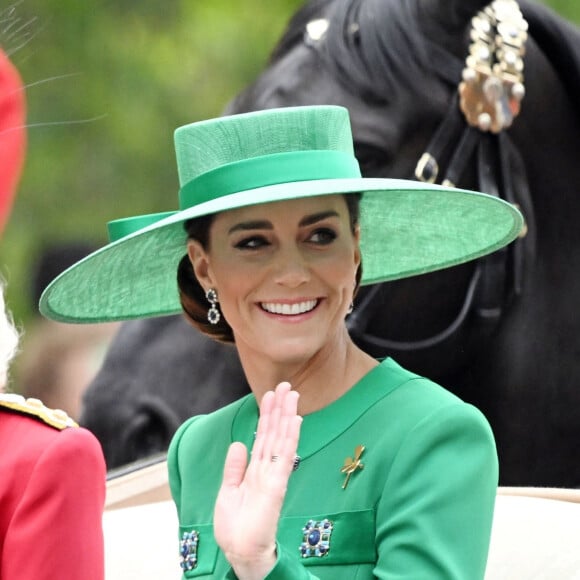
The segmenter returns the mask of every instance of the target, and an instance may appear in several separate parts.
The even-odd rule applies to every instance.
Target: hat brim
[[[45,290],[40,301],[41,314],[58,321],[85,323],[125,320],[181,313],[176,277],[179,262],[186,252],[186,234],[182,223],[189,219],[246,206],[315,196],[357,192],[362,193],[360,222],[364,285],[423,274],[472,260],[499,249],[514,240],[523,228],[523,218],[515,207],[499,199],[480,193],[404,180],[372,178],[348,178],[278,184],[232,194],[186,209],[130,234],[94,252],[59,275]]]

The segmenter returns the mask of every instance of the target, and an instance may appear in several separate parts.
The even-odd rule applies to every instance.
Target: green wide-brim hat
[[[362,193],[360,222],[363,271],[362,284],[369,284],[415,276],[469,261],[499,249],[515,239],[523,225],[521,214],[510,204],[488,195],[413,181],[362,177],[354,153],[349,117],[346,109],[334,106],[310,106],[275,109],[222,117],[187,125],[176,130],[175,143],[180,184],[179,211],[128,218],[109,224],[111,242],[66,270],[47,287],[41,298],[40,310],[46,317],[65,322],[103,322],[174,314],[181,311],[176,278],[178,264],[187,251],[184,222],[189,219],[252,205],[331,194]]]

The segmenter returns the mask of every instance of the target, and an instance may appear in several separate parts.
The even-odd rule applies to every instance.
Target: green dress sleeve
[[[312,575],[306,568],[296,561],[295,556],[290,555],[285,548],[277,544],[277,561],[275,565],[263,580],[318,580],[318,576]],[[223,580],[239,580],[231,567]]]
[[[189,428],[200,416],[194,416],[185,421],[178,429],[174,435],[170,443],[167,456],[167,461],[169,485],[172,498],[176,506],[177,512],[181,516],[181,476],[179,470],[179,446],[182,438]]]
[[[475,580],[484,578],[498,478],[498,463],[494,439],[487,421],[478,410],[467,404],[445,406],[425,418],[411,430],[399,449],[377,507],[377,520],[376,541],[378,557],[374,574],[377,579],[415,580],[441,578],[448,580]]]

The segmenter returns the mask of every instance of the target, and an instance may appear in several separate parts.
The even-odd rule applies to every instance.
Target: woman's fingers
[[[297,413],[297,409],[299,394],[294,391],[290,391],[281,399],[280,414],[275,435],[273,439],[274,442],[271,451],[273,455],[279,455],[283,460],[286,467],[292,467],[297,449],[300,425],[302,420]]]
[[[243,480],[246,471],[247,459],[247,451],[245,446],[239,442],[235,442],[230,445],[225,461],[222,485],[224,487],[239,487]]]
[[[268,391],[263,397],[260,406],[260,414],[258,424],[256,430],[256,434],[254,444],[252,450],[252,459],[259,460],[263,459],[263,451],[264,443],[266,440],[266,433],[270,424],[271,413],[275,402],[275,393],[272,391]]]
[[[298,414],[287,418],[286,435],[284,441],[284,446],[282,449],[283,456],[287,458],[289,466],[293,469],[298,447],[299,437],[302,419]]]
[[[256,440],[251,460],[260,461],[265,467],[268,463],[277,464],[274,468],[283,472],[292,467],[297,449],[301,419],[297,413],[299,393],[292,391],[289,383],[283,382],[278,385],[275,390],[264,395],[260,407],[260,418],[257,431]]]
[[[236,572],[260,566],[260,573],[253,577],[262,577],[274,565],[276,558],[275,552],[276,532],[280,515],[298,444],[301,420],[297,412],[298,404],[298,393],[291,390],[290,383],[281,383],[276,389],[265,394],[260,403],[260,415],[256,431],[256,436],[249,464],[247,466],[246,447],[240,443],[233,443],[228,451],[225,463],[223,480],[214,511],[214,533],[217,541]]]

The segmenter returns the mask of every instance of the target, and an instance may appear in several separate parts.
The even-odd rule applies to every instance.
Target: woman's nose
[[[287,248],[280,251],[275,261],[275,282],[292,288],[297,287],[309,280],[310,276],[309,266],[305,258],[297,248]]]

